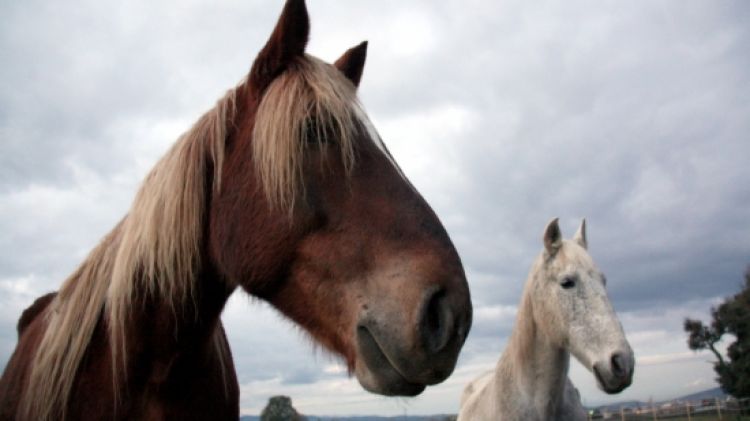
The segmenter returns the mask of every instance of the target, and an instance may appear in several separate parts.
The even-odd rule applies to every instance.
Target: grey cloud
[[[2,21],[0,44],[4,63],[14,63],[0,68],[2,111],[0,115],[0,133],[4,141],[0,145],[0,186],[3,190],[16,189],[34,182],[69,186],[74,180],[67,162],[74,161],[104,175],[132,166],[135,157],[130,155],[128,133],[121,132],[122,123],[146,118],[154,125],[161,119],[187,115],[197,116],[212,105],[213,101],[238,81],[249,68],[256,49],[260,48],[276,16],[269,8],[243,7],[241,14],[232,4],[202,5],[185,8],[166,3],[132,2],[120,5],[85,0],[77,7],[42,1],[7,5]],[[236,38],[254,47],[237,49]]]
[[[664,299],[664,290],[675,290],[670,299],[680,300],[730,292],[748,257],[748,228],[741,210],[747,208],[749,174],[740,157],[747,154],[748,119],[746,55],[741,49],[748,40],[748,31],[741,21],[747,10],[721,10],[708,6],[699,9],[638,5],[598,6],[576,16],[568,4],[542,7],[535,19],[514,24],[506,31],[504,18],[475,30],[450,19],[440,22],[451,29],[443,39],[448,44],[425,61],[418,72],[401,72],[402,84],[420,86],[428,103],[435,96],[446,98],[479,114],[477,124],[462,137],[460,162],[440,163],[459,166],[464,182],[440,187],[449,191],[453,203],[446,203],[438,211],[449,221],[455,212],[468,222],[457,230],[456,240],[470,270],[524,279],[528,264],[539,249],[539,232],[551,216],[561,216],[571,234],[579,217],[588,216],[593,237],[592,252],[614,278],[627,278],[627,283],[613,283],[612,296],[626,308],[651,305]],[[461,81],[463,96],[429,73],[429,68],[455,71],[451,79]],[[498,297],[498,292],[472,287],[474,295]],[[518,288],[511,286],[512,296],[502,297],[505,304],[516,300]],[[475,53],[480,64],[471,57],[456,59],[462,52]],[[504,14],[499,11],[484,20]]]
[[[321,378],[320,373],[316,370],[308,368],[308,369],[297,370],[290,373],[284,376],[282,384],[287,384],[308,385],[314,383]]]

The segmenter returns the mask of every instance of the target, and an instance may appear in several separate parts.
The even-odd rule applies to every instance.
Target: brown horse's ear
[[[359,86],[366,58],[368,42],[364,41],[358,45],[346,51],[333,65],[338,69],[357,87]]]
[[[587,248],[586,223],[585,218],[581,220],[581,224],[573,238],[573,240],[586,250]]]
[[[559,250],[562,245],[562,237],[560,229],[558,223],[558,218],[554,218],[553,220],[549,222],[545,230],[544,239],[544,245],[547,252],[550,256],[554,256]]]
[[[287,0],[283,10],[274,30],[266,44],[254,61],[248,79],[251,86],[256,89],[262,91],[297,58],[303,56],[309,35],[309,18],[304,0]]]

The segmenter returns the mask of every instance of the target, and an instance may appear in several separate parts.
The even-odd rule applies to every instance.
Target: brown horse
[[[304,53],[310,25],[303,0],[288,0],[270,39],[258,55],[246,80],[230,91],[181,138],[147,176],[128,213],[54,294],[45,295],[24,312],[18,324],[19,342],[0,380],[0,418],[21,420],[82,419],[238,419],[238,387],[230,352],[219,316],[229,296],[238,287],[271,303],[326,349],[343,358],[366,390],[385,395],[415,395],[450,376],[472,320],[469,293],[460,259],[438,218],[400,171],[367,118],[355,95],[366,56],[366,42],[349,50],[331,66]]]

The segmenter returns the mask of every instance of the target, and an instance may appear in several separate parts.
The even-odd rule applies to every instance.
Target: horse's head
[[[331,66],[304,53],[310,24],[303,0],[288,0],[271,37],[254,62],[246,83],[238,87],[236,110],[228,140],[220,184],[209,205],[210,260],[228,282],[266,300],[306,330],[322,346],[346,359],[349,368],[367,390],[386,395],[417,395],[428,385],[441,382],[451,373],[471,323],[471,304],[462,264],[446,232],[434,212],[399,170],[360,106],[355,94],[365,62],[366,42],[352,48]]]
[[[563,240],[556,218],[546,226],[544,237],[544,249],[534,277],[531,291],[535,318],[545,322],[537,324],[554,343],[569,350],[584,366],[594,373],[600,388],[609,393],[618,393],[631,384],[634,368],[633,352],[625,337],[622,327],[612,307],[605,289],[606,279],[596,266],[587,251],[585,219],[572,240]]]

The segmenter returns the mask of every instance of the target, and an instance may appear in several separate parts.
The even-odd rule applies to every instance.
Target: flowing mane
[[[117,367],[126,363],[126,348],[125,325],[132,302],[142,294],[161,298],[175,310],[186,303],[193,295],[195,275],[200,266],[200,246],[205,205],[207,169],[213,167],[213,189],[219,188],[227,124],[235,116],[235,90],[231,90],[187,132],[181,136],[145,179],[126,217],[109,233],[80,266],[65,282],[46,313],[47,328],[35,356],[23,403],[23,412],[31,419],[61,418],[65,416],[66,403],[71,392],[78,368],[102,313],[107,316],[112,357],[114,378],[117,379]],[[115,379],[114,386],[116,391],[119,384]]]
[[[228,126],[235,123],[237,89],[232,89],[187,132],[183,134],[146,177],[127,215],[101,242],[74,273],[67,279],[46,313],[47,328],[36,353],[22,406],[23,412],[31,419],[63,418],[79,365],[85,353],[101,315],[107,318],[115,394],[120,386],[121,369],[127,365],[126,323],[136,300],[154,297],[168,304],[175,314],[182,306],[194,304],[195,277],[201,266],[201,246],[208,188],[219,192]],[[310,56],[304,56],[295,62],[268,87],[257,111],[253,135],[253,155],[261,184],[270,203],[291,211],[295,198],[304,187],[300,174],[304,150],[310,136],[325,132],[334,135],[348,171],[353,166],[355,157],[354,138],[357,128],[370,123],[362,120],[354,86],[336,68]],[[211,187],[207,185],[209,169],[213,171]]]

